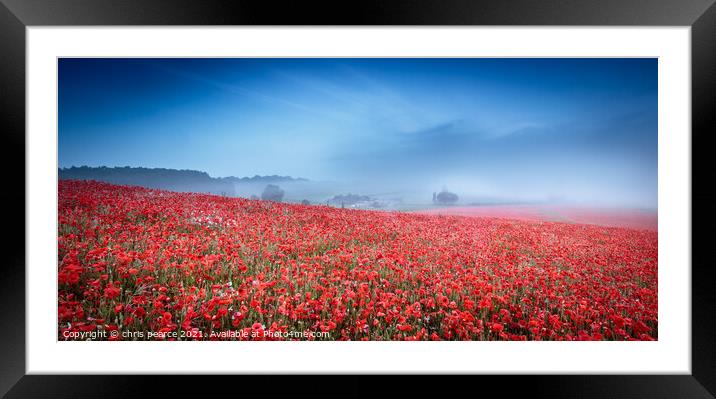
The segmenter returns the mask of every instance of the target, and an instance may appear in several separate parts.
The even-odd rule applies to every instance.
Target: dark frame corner
[[[708,206],[716,202],[716,196],[707,184],[710,162],[707,157],[714,141],[711,129],[716,123],[713,99],[716,92],[716,7],[713,0],[637,0],[605,1],[601,0],[545,1],[516,0],[509,2],[478,0],[431,0],[420,3],[372,0],[332,5],[304,2],[278,7],[270,2],[175,0],[129,0],[121,2],[109,0],[0,0],[0,93],[2,138],[10,156],[2,157],[3,168],[15,171],[6,175],[4,181],[12,190],[6,196],[6,218],[15,229],[5,241],[6,261],[0,269],[0,307],[2,324],[0,346],[0,394],[9,397],[117,397],[162,395],[167,385],[181,386],[185,397],[193,393],[206,394],[203,384],[187,384],[186,378],[146,376],[53,376],[25,375],[25,175],[19,173],[18,163],[25,165],[25,26],[63,25],[573,25],[691,26],[692,90],[692,374],[655,376],[476,376],[483,384],[509,388],[507,394],[558,397],[697,397],[716,397],[716,320],[713,264],[706,255],[706,246],[713,233],[708,233],[716,218]],[[276,384],[273,376],[251,376],[251,384],[241,383],[233,392],[267,394],[265,387],[294,390],[296,384]],[[350,396],[371,395],[377,388],[357,377],[343,376],[340,385]],[[236,380],[221,382],[208,385],[234,385]],[[455,388],[447,388],[442,395],[460,392]],[[405,393],[403,383],[392,391]],[[425,384],[404,384],[417,387]]]

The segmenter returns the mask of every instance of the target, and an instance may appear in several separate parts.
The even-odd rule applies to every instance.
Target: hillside
[[[287,182],[306,181],[306,179],[275,175],[267,176],[239,177],[234,176],[218,178],[212,177],[205,172],[193,170],[181,170],[161,168],[126,167],[90,167],[86,166],[61,168],[57,172],[60,180],[94,180],[113,184],[128,185],[182,192],[198,192],[232,196],[237,194],[236,184],[249,184],[254,185],[271,184]]]
[[[90,332],[99,332],[101,339],[286,340],[658,340],[658,237],[655,231],[566,223],[341,209],[327,206],[309,206],[189,193],[176,193],[82,181],[59,181],[58,190],[58,340],[79,339]]]

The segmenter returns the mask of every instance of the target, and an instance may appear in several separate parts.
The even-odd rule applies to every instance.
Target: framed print
[[[73,397],[160,393],[162,388],[138,388],[157,374],[475,374],[486,385],[496,381],[547,396],[712,397],[715,388],[711,271],[704,249],[712,216],[705,207],[712,199],[707,182],[711,94],[714,88],[716,9],[708,2],[653,2],[646,14],[635,2],[609,6],[595,2],[495,5],[487,3],[422,5],[364,3],[349,14],[292,7],[275,10],[250,4],[143,3],[5,1],[3,7],[3,127],[8,145],[7,170],[25,172],[7,174],[13,195],[8,218],[25,232],[9,238],[10,261],[3,272],[3,392],[12,397],[49,395]],[[342,377],[353,395],[367,394],[371,386],[358,376]],[[259,395],[274,377],[253,376]]]

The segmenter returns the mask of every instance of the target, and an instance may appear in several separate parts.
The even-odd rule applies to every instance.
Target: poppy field
[[[356,210],[157,190],[87,181],[63,180],[58,183],[58,341],[97,337],[110,340],[553,340],[658,340],[657,234],[655,230],[492,217]]]

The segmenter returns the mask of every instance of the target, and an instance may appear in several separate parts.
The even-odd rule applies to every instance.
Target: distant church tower
[[[435,203],[436,203],[437,199],[436,197],[436,193],[434,191],[432,197],[432,202]]]

